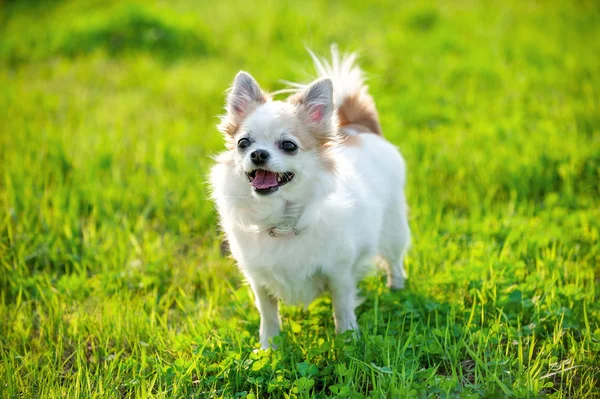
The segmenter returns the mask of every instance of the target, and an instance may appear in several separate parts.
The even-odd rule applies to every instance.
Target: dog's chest
[[[323,293],[327,286],[327,279],[319,269],[312,274],[307,276],[287,270],[281,270],[277,271],[257,268],[253,270],[253,278],[265,287],[269,293],[290,305],[308,305],[317,297]]]
[[[321,294],[327,285],[326,270],[328,266],[332,264],[332,248],[319,234],[312,231],[303,231],[297,236],[292,234],[285,237],[271,237],[267,234],[247,234],[242,233],[236,237],[237,248],[232,248],[234,255],[238,260],[241,268],[253,279],[258,283],[264,286],[274,295],[291,304],[303,303],[307,304]]]

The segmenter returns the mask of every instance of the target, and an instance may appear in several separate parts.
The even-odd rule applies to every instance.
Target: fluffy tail
[[[333,81],[335,107],[337,111],[340,127],[348,125],[360,125],[362,131],[382,135],[378,114],[372,97],[368,92],[368,87],[365,83],[364,73],[356,64],[356,53],[340,54],[335,43],[331,48],[331,63],[325,58],[319,57],[309,50],[312,59],[319,78],[329,78]],[[289,84],[300,90],[304,85],[293,83]]]

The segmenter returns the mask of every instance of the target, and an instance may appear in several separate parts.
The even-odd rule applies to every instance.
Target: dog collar
[[[272,237],[281,237],[290,236],[292,235],[297,236],[300,234],[300,230],[299,230],[295,227],[284,229],[279,229],[277,225],[272,227],[268,229],[268,234]]]
[[[298,236],[303,229],[304,228],[297,228],[298,223],[303,214],[303,210],[295,217],[289,214],[282,219],[279,223],[267,229],[269,235],[274,238],[279,237]],[[286,211],[290,208],[291,204],[289,201],[286,204]]]

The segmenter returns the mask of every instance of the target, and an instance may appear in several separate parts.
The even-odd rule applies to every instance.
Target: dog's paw
[[[405,289],[406,283],[406,279],[402,278],[392,278],[388,280],[388,284],[387,285],[392,291],[396,291]]]
[[[261,350],[266,350],[270,349],[273,350],[273,351],[278,349],[278,345],[270,343],[261,343]]]
[[[342,332],[337,332],[338,339],[339,339],[346,343],[350,343],[359,340],[361,337],[361,333],[357,325],[355,328],[346,330]]]
[[[274,351],[278,349],[278,345],[272,344],[262,344],[261,342],[261,346],[260,350],[263,351],[269,350],[269,349]]]
[[[273,350],[277,350],[281,341],[281,339],[279,335],[275,335],[277,336],[265,337],[261,337],[260,340],[261,350],[266,350],[270,349]]]

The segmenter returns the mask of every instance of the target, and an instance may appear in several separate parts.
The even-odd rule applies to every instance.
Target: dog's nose
[[[254,151],[250,154],[250,155],[252,162],[256,165],[261,165],[265,163],[268,159],[270,155],[266,150],[259,149]]]

